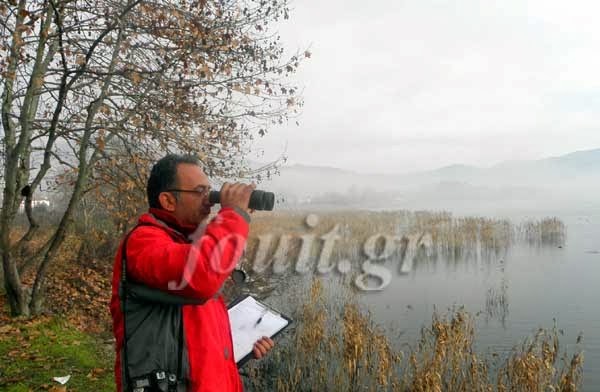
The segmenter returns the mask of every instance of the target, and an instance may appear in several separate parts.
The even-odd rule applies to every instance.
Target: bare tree
[[[288,85],[289,76],[296,71],[302,56],[296,54],[286,60],[278,36],[271,31],[272,22],[288,17],[287,0],[200,1],[82,0],[12,0],[0,3],[0,70],[3,76],[1,117],[4,177],[2,207],[0,218],[0,246],[6,291],[12,313],[18,315],[36,314],[42,309],[46,273],[68,232],[73,216],[84,194],[100,181],[106,181],[107,168],[128,181],[138,168],[168,151],[179,151],[196,154],[213,175],[236,175],[253,138],[264,134],[270,124],[283,122],[301,106],[297,88]],[[40,230],[31,209],[34,193],[58,171],[71,181],[69,200],[63,215],[48,241],[29,260],[17,261],[20,248]],[[20,204],[24,202],[30,224],[28,232],[13,242],[15,218]],[[32,287],[23,285],[18,262],[37,266]]]

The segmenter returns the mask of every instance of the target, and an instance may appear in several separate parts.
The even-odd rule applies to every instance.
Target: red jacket
[[[183,322],[189,361],[190,392],[229,391],[242,391],[242,385],[233,354],[230,325],[226,306],[218,291],[241,256],[249,230],[247,221],[232,208],[222,208],[217,215],[205,228],[204,234],[196,244],[191,243],[186,236],[193,228],[179,226],[172,216],[164,211],[151,209],[151,213],[143,214],[138,221],[144,225],[134,230],[127,243],[127,272],[129,277],[148,286],[186,297],[208,299],[203,305],[183,305]],[[121,243],[114,264],[110,310],[113,318],[113,330],[116,340],[115,374],[117,391],[121,391],[121,380],[122,372],[120,354],[123,342],[123,316],[118,292],[121,273]]]

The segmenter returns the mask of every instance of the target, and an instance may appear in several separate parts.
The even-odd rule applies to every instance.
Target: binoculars
[[[274,193],[260,190],[254,190],[251,194],[248,207],[254,210],[262,210],[269,211],[273,210],[275,199]],[[209,196],[209,201],[213,204],[220,203],[220,191],[210,191]]]

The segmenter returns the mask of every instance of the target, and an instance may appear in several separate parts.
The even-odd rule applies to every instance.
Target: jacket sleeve
[[[193,298],[208,299],[214,296],[237,263],[243,252],[245,247],[249,229],[247,221],[232,208],[222,208],[217,215],[206,227],[203,235],[192,243],[176,243],[166,231],[158,227],[145,226],[134,231],[130,237],[127,246],[127,272],[132,279],[151,287],[166,291],[172,294]]]

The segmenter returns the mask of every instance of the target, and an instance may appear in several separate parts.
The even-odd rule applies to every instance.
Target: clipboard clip
[[[254,325],[254,327],[258,326],[263,319],[263,318],[267,313],[269,309],[265,307],[261,313],[260,317],[258,319]]]

